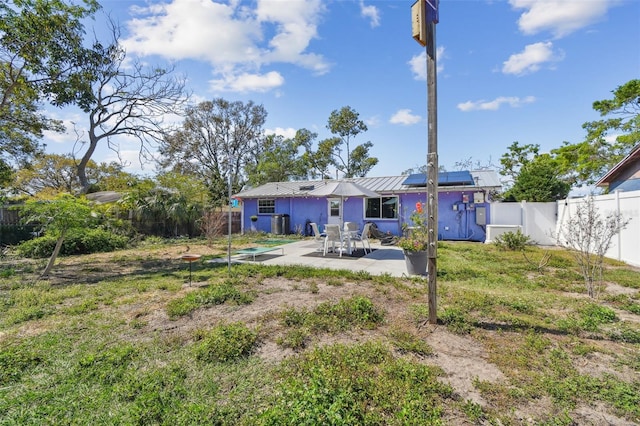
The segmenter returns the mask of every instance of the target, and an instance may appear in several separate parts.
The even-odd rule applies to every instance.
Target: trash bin
[[[271,233],[277,235],[281,235],[283,232],[282,224],[283,225],[282,215],[278,214],[273,214],[271,218]]]
[[[288,235],[289,233],[290,235],[290,215],[288,214],[283,214],[282,217],[282,234]]]

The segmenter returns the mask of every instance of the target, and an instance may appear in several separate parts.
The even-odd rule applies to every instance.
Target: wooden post
[[[438,232],[438,159],[437,128],[437,103],[436,42],[437,5],[429,3],[427,7],[427,14],[429,18],[425,20],[427,68],[427,107],[428,139],[427,162],[427,193],[428,199],[427,208],[428,240],[428,262],[427,266],[428,278],[428,302],[429,324],[437,324],[437,254]]]

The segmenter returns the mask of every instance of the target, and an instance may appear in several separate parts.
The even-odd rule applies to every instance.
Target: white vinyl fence
[[[518,228],[523,233],[531,238],[536,244],[543,245],[555,245],[556,241],[554,237],[556,229],[557,211],[557,204],[554,202],[546,203],[528,202],[524,201],[517,203],[492,203],[490,209],[490,225],[487,225],[487,237],[486,242],[490,242],[497,236],[506,232],[515,232]]]
[[[579,205],[585,202],[585,198],[575,198],[549,203],[532,203],[528,202],[512,203],[492,203],[490,209],[490,225],[487,225],[486,242],[490,242],[497,236],[503,233],[519,229],[539,245],[556,245],[556,236],[558,232],[568,222],[570,215],[575,213]],[[612,194],[593,196],[594,204],[600,214],[605,217],[608,213],[618,212],[626,219],[631,219],[627,227],[614,237],[610,249],[605,256],[636,266],[640,266],[640,190],[629,192],[616,192]]]
[[[640,266],[640,191],[622,192],[617,191],[612,194],[593,196],[594,205],[601,216],[605,216],[610,213],[620,213],[624,219],[631,219],[626,228],[613,238],[611,246],[606,255],[607,257],[619,260],[635,266]],[[584,198],[558,201],[558,219],[556,229],[559,231],[569,219],[570,215],[575,213],[580,204],[584,202]]]

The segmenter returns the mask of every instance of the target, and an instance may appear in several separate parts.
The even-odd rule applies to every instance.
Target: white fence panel
[[[556,203],[519,202],[521,203],[492,203],[490,220],[492,229],[495,228],[495,232],[488,232],[487,238],[486,242],[490,242],[493,237],[505,232],[518,230],[517,226],[519,226],[523,233],[528,236],[539,245],[555,245],[554,232],[556,228],[557,212],[557,207]]]
[[[543,245],[556,245],[555,233],[557,218],[557,205],[555,202],[547,203],[536,203],[522,202],[523,218],[523,233],[529,237],[538,244]]]
[[[600,215],[605,216],[610,213],[618,212],[626,219],[631,219],[626,228],[613,238],[611,246],[606,255],[607,257],[619,260],[635,266],[640,266],[640,191],[633,191],[631,192],[616,192],[612,194],[600,195],[593,197],[595,207],[597,208]],[[584,198],[574,199],[558,201],[558,220],[556,228],[557,232],[563,229],[572,214],[574,214],[581,204],[585,202]]]
[[[490,223],[493,225],[522,225],[522,209],[520,203],[490,203]]]

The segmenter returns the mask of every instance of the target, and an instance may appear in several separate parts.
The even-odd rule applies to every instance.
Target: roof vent
[[[315,189],[315,186],[313,185],[302,185],[304,186],[299,186],[299,190],[304,191],[310,191]]]

